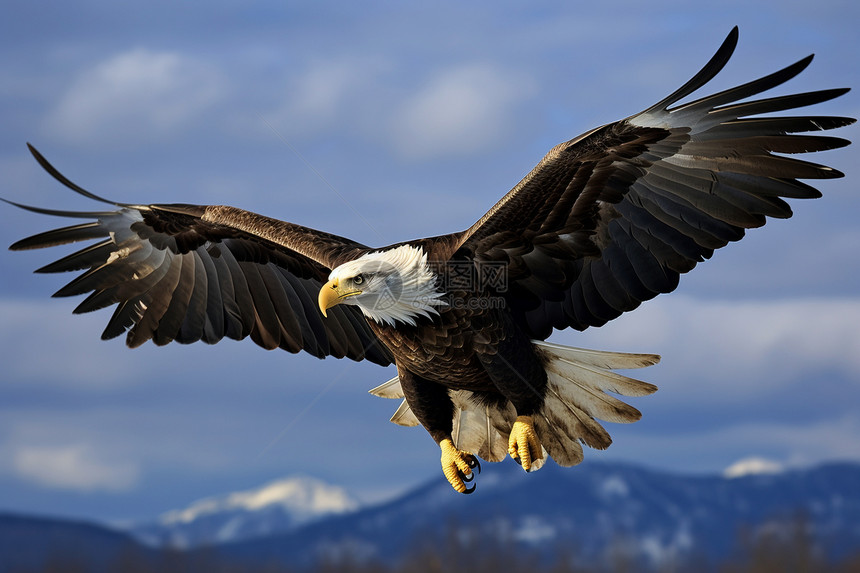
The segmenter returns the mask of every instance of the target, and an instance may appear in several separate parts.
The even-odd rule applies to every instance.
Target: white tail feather
[[[606,370],[627,369],[636,369],[657,364],[660,360],[660,356],[654,354],[624,353],[587,349],[560,345],[543,341],[532,340],[533,344],[537,346],[539,350],[555,357],[572,361],[579,364],[592,366]]]
[[[575,405],[589,415],[606,421],[620,423],[628,423],[638,420],[642,414],[635,408],[604,392],[601,383],[601,372],[559,360],[548,363],[546,367],[549,389],[555,393],[556,397],[566,403]],[[551,397],[548,391],[547,398]]]
[[[390,419],[391,422],[406,427],[413,427],[419,425],[420,422],[412,411],[406,400],[404,399],[394,414]]]
[[[578,440],[595,449],[606,449],[611,443],[611,438],[608,433],[594,418],[581,408],[559,395],[557,387],[551,386],[547,390],[544,405],[541,412],[549,420],[555,420],[555,426],[566,431],[566,435],[573,441]]]
[[[544,451],[560,465],[566,467],[579,464],[584,458],[582,447],[578,441],[568,439],[568,434],[556,425],[554,416],[552,420],[544,412],[534,417],[536,431]]]
[[[399,376],[395,376],[395,377],[380,385],[368,391],[371,394],[378,397],[391,399],[404,398],[404,395],[400,381]]]
[[[401,403],[390,419],[391,422],[405,427],[413,427],[419,425],[420,422],[411,410],[405,398],[399,376],[395,377],[376,387],[368,391],[375,396],[388,399],[402,399]]]
[[[569,347],[533,340],[537,352],[544,362],[547,378],[547,388],[542,409],[536,419],[536,430],[543,445],[560,466],[578,465],[584,457],[579,441],[595,449],[606,449],[612,442],[610,435],[594,418],[619,423],[629,423],[639,419],[641,414],[637,409],[606,393],[608,391],[627,396],[645,396],[657,390],[657,386],[610,371],[619,368],[627,369],[638,368],[656,364],[660,356],[649,354],[634,354],[600,351]]]
[[[455,405],[455,413],[453,421],[452,440],[455,446],[461,450],[476,454],[485,460],[493,462],[501,461],[507,455],[507,434],[502,435],[492,422],[493,417],[505,417],[500,413],[490,412],[494,409],[489,406],[473,403],[471,399],[473,393],[461,390],[449,392]]]

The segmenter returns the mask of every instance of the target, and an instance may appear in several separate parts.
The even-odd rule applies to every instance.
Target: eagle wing
[[[739,102],[792,79],[810,63],[812,55],[766,77],[692,102],[670,107],[712,79],[727,62],[737,43],[738,32],[736,27],[705,67],[680,89],[641,113],[594,130],[553,148],[537,166],[468,231],[447,237],[453,256],[507,266],[506,298],[521,324],[533,338],[544,339],[556,328],[599,326],[655,296],[675,290],[681,274],[689,271],[723,245],[742,238],[746,229],[764,225],[766,217],[789,218],[792,210],[782,198],[814,198],[821,193],[796,179],[825,179],[843,176],[832,168],[778,155],[826,150],[844,146],[850,142],[835,137],[793,134],[837,128],[852,123],[853,119],[837,117],[749,117],[828,101],[849,90],[833,89]]]
[[[364,246],[344,238],[230,207],[186,205],[134,205],[110,202],[79,187],[57,171],[34,148],[30,148],[37,161],[62,184],[91,199],[111,204],[119,209],[100,212],[62,211],[12,204],[37,213],[89,220],[83,223],[45,232],[14,243],[11,250],[41,248],[88,240],[98,241],[36,271],[46,273],[86,270],[53,296],[69,296],[90,293],[73,312],[82,313],[117,305],[101,337],[108,340],[127,332],[127,346],[136,347],[151,339],[155,344],[203,342],[213,344],[226,337],[239,340],[248,337],[265,349],[281,348],[297,354],[301,349],[318,357],[345,357],[388,365],[394,359],[373,333],[358,308],[341,304],[330,310],[329,318],[324,320],[317,307],[317,293],[333,267],[368,250]]]

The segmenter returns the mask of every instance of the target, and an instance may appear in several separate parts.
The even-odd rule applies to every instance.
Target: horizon
[[[61,516],[49,513],[27,513],[8,511],[0,507],[0,516],[7,516],[98,525],[121,532],[130,532],[132,528],[170,522],[192,523],[198,518],[230,509],[251,512],[282,504],[285,498],[269,495],[267,503],[258,503],[253,507],[244,505],[238,498],[252,497],[278,486],[298,484],[324,488],[334,494],[346,494],[344,501],[350,503],[350,509],[330,513],[320,512],[309,521],[298,523],[297,529],[328,518],[349,515],[366,510],[372,510],[409,498],[419,492],[448,484],[441,476],[432,476],[388,497],[363,501],[339,484],[320,480],[314,476],[300,473],[271,478],[264,483],[229,491],[218,492],[195,499],[156,515],[135,519],[99,519],[76,516]],[[813,472],[839,466],[860,466],[860,460],[829,460],[807,465],[801,465],[772,467],[773,461],[754,457],[739,460],[721,471],[699,471],[669,470],[621,459],[609,460],[587,459],[575,468],[597,467],[614,471],[619,468],[668,475],[685,479],[721,479],[727,481],[761,477]],[[507,459],[502,462],[486,462],[494,467],[504,464],[503,472],[516,475],[515,462]],[[553,472],[564,474],[571,470],[553,463]],[[742,465],[746,467],[739,472],[729,475],[733,468]],[[193,517],[177,517],[187,513],[195,513]],[[216,507],[213,502],[221,503]]]

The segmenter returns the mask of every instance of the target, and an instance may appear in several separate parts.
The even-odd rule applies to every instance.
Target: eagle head
[[[390,249],[371,252],[337,267],[330,273],[328,282],[322,286],[318,299],[320,309],[325,317],[328,309],[338,304],[346,304],[358,306],[364,315],[380,324],[394,326],[397,321],[414,326],[418,317],[440,313],[436,307],[447,305],[445,301],[439,299],[446,293],[437,291],[437,277],[428,267],[426,254],[422,248],[406,244]]]

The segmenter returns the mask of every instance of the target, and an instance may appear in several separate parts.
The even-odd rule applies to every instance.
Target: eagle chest
[[[399,325],[395,327],[373,323],[372,327],[379,338],[391,351],[398,365],[421,377],[457,389],[482,390],[494,388],[478,357],[480,353],[495,354],[498,341],[504,338],[503,321],[495,320],[483,313],[476,314],[454,310],[444,311],[431,321],[423,321],[416,326]]]

